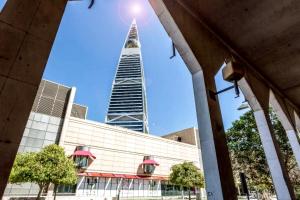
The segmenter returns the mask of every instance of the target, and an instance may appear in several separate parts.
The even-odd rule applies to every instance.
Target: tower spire
[[[134,18],[129,29],[127,37],[125,43],[124,48],[136,48],[140,47],[138,33],[137,26],[135,18]]]
[[[136,20],[137,19],[133,18],[131,25],[135,24],[136,26]]]
[[[146,89],[145,85],[143,65],[141,53],[141,46],[139,42],[137,26],[135,18],[133,19],[128,32],[125,42],[124,46],[122,49],[114,81],[112,87],[111,96],[108,111],[106,118],[106,123],[109,124],[119,126],[133,130],[148,133],[148,117],[147,112],[146,93]]]

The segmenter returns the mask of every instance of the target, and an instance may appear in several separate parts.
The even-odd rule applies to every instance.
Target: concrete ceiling
[[[248,1],[242,0],[176,0],[194,16],[198,17],[203,22],[231,48],[247,61],[253,67],[259,72],[273,85],[277,88],[295,105],[300,108],[300,0],[252,0]]]

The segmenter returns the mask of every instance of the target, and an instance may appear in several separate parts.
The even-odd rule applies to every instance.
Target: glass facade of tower
[[[134,19],[131,25],[130,29],[123,48],[121,54],[112,88],[112,90],[106,121],[107,124],[119,126],[133,130],[148,133],[148,125],[147,112],[146,95],[144,75],[140,44],[138,36],[138,32],[136,24]]]

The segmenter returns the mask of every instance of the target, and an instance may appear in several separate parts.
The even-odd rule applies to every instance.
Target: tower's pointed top
[[[135,24],[136,26],[136,19],[134,17],[131,24],[134,25]]]
[[[138,34],[136,21],[134,17],[134,19],[132,21],[127,37],[124,48],[136,48],[140,47]]]

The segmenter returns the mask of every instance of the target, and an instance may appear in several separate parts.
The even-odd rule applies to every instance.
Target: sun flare
[[[141,6],[138,4],[134,4],[131,6],[131,10],[132,14],[137,15],[141,12]]]

